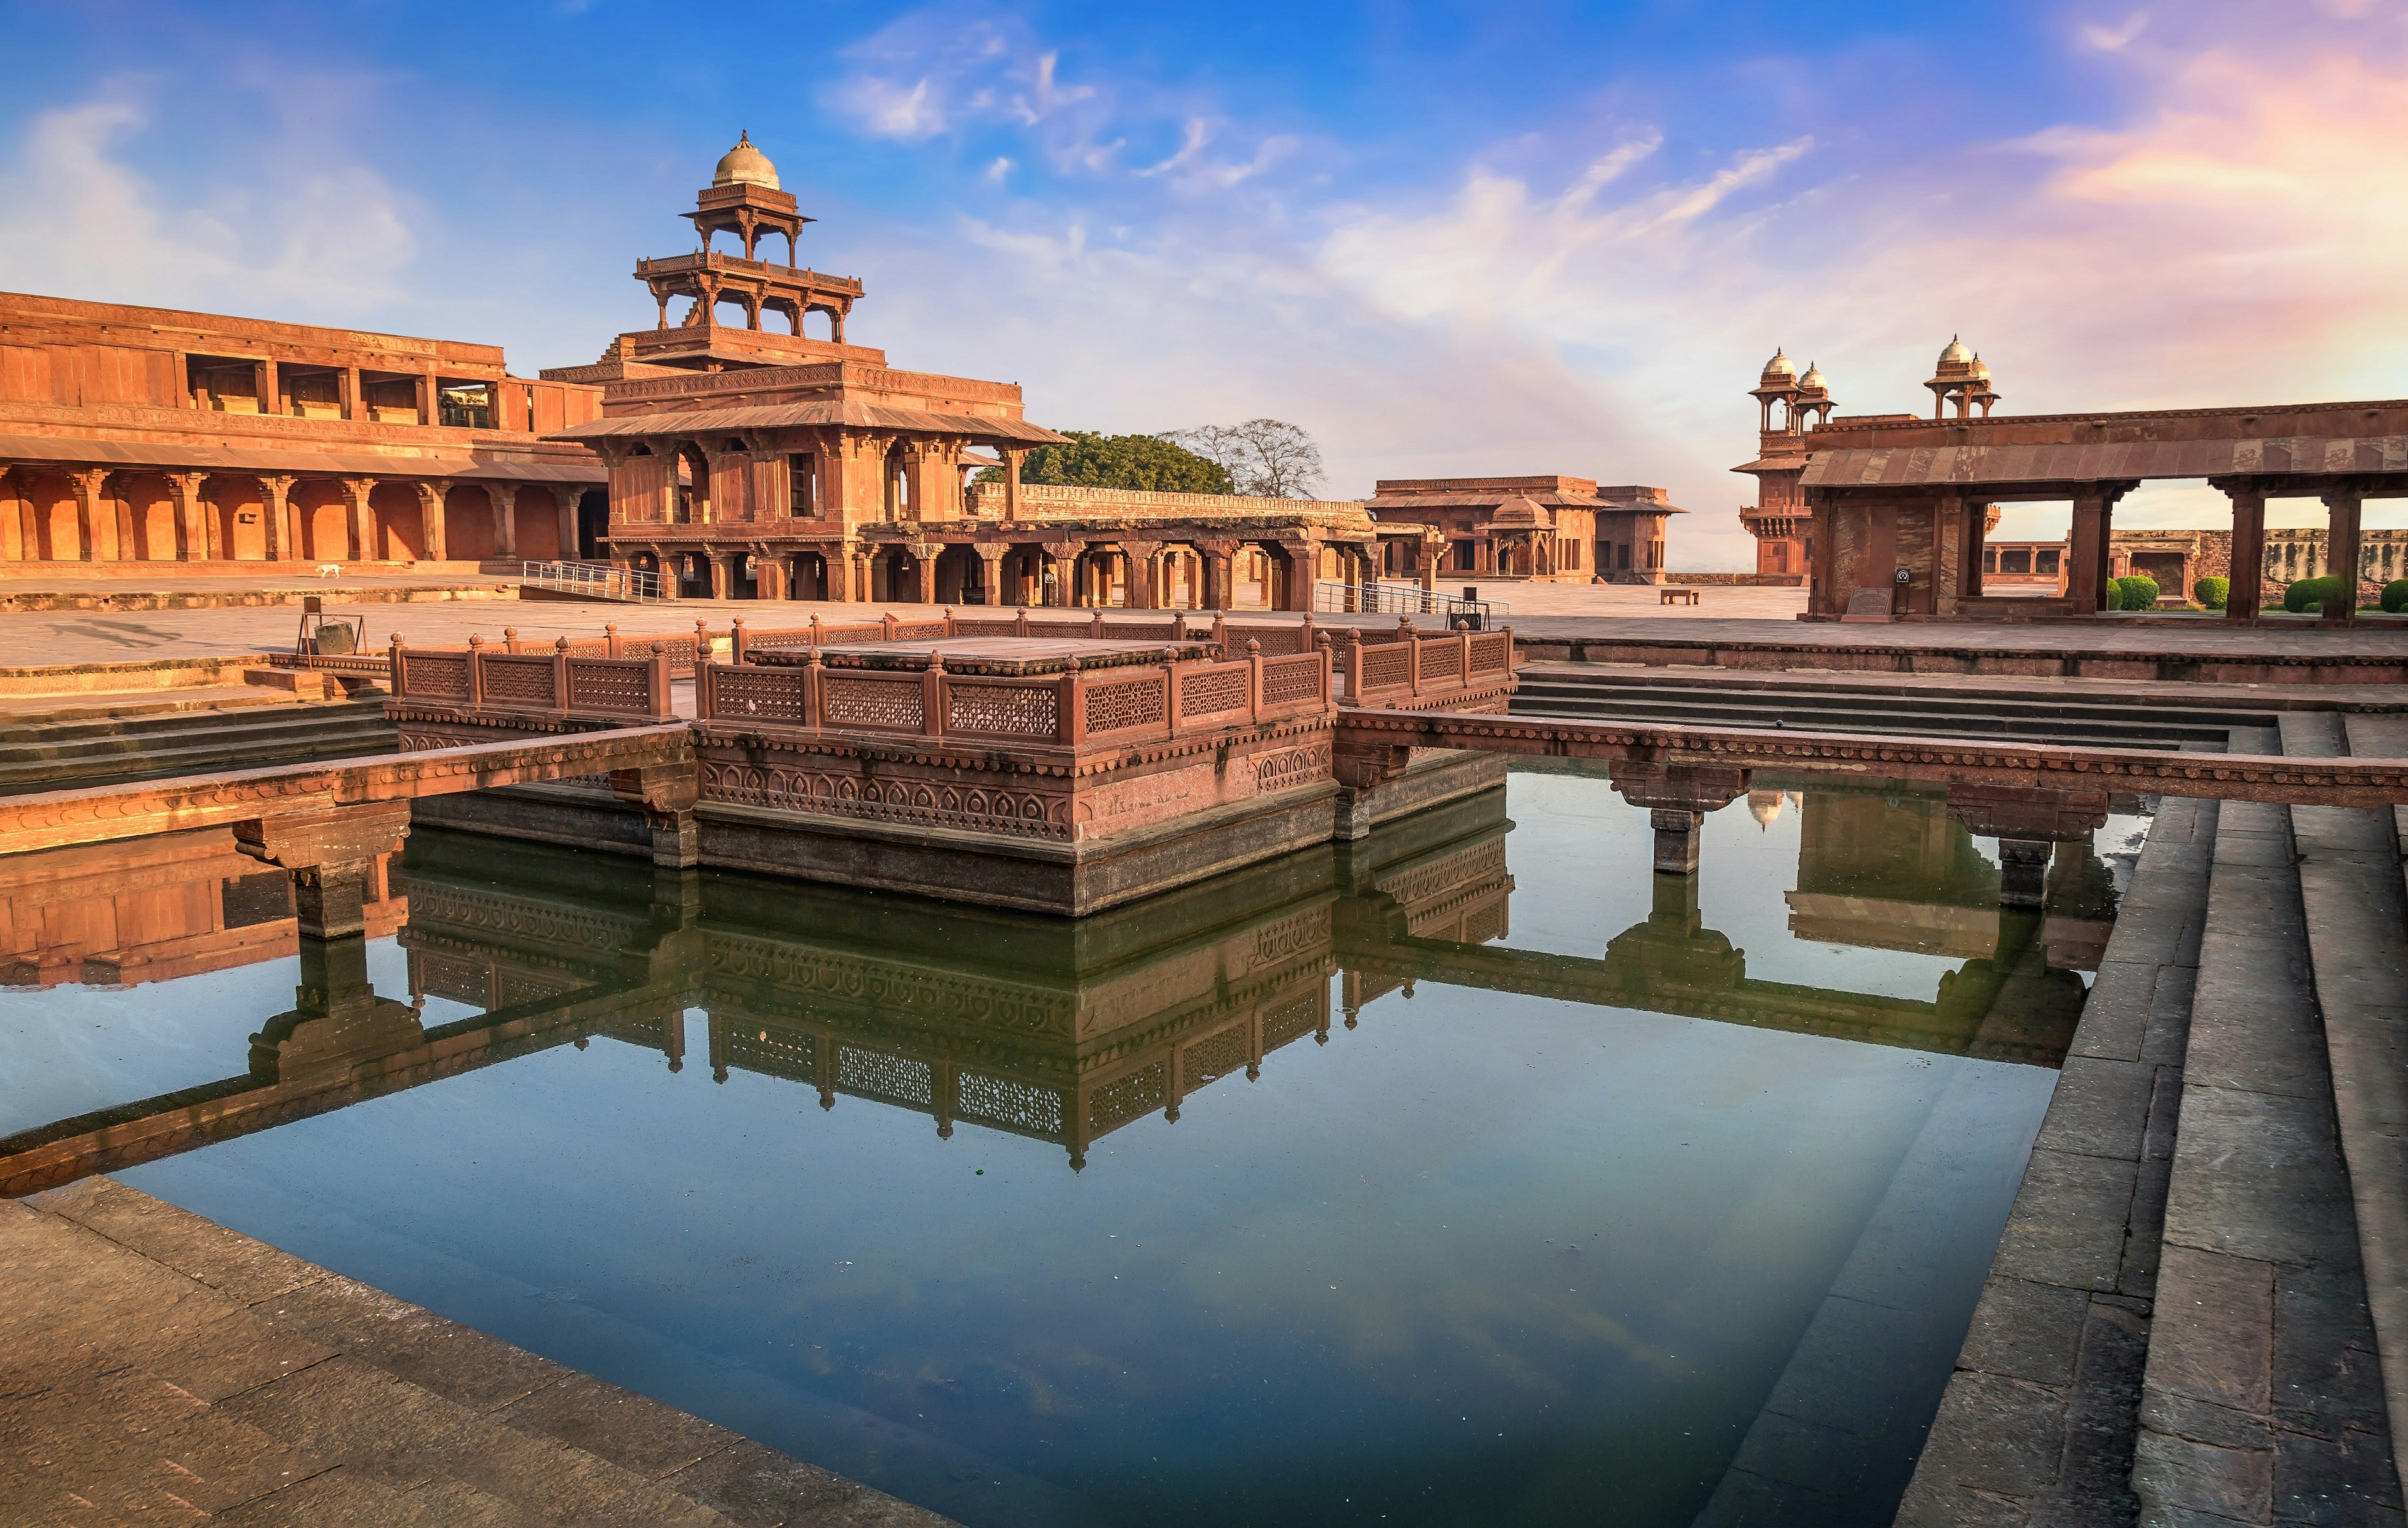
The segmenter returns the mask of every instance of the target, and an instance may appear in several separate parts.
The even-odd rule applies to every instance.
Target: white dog
[[[333,563],[319,564],[316,571],[318,576],[324,578],[331,578],[338,577],[341,572],[341,564]]]

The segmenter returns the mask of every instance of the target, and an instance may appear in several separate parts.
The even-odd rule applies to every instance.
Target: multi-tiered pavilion
[[[1359,504],[1022,486],[1018,469],[1027,450],[1068,438],[1026,420],[1018,385],[894,369],[882,350],[844,342],[843,323],[863,284],[796,266],[794,242],[806,219],[769,160],[744,138],[724,157],[690,214],[704,247],[691,255],[638,262],[636,273],[657,300],[657,327],[618,336],[595,364],[546,372],[546,378],[604,388],[603,416],[555,433],[552,439],[591,448],[607,463],[610,487],[609,552],[614,559],[662,574],[673,592],[719,596],[1035,605],[1227,606],[1240,578],[1258,578],[1264,604],[1310,609],[1314,580],[1326,577],[1358,582],[1373,575],[1377,531]],[[784,236],[785,264],[757,259],[761,237]],[[826,338],[803,333],[810,312],[829,316]],[[723,233],[742,242],[741,256],[710,247]],[[785,315],[788,333],[764,327],[764,313]],[[742,315],[742,328],[719,321],[728,306]],[[972,485],[968,477],[990,467],[994,481]]]

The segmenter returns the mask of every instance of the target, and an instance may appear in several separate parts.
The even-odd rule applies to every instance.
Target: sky
[[[2408,287],[2396,277],[2408,207],[2408,0],[2029,0],[2017,6],[1662,0],[1619,5],[760,5],[262,3],[235,7],[0,1],[0,288],[504,344],[515,373],[592,361],[615,333],[653,322],[633,260],[695,247],[683,212],[740,129],[771,158],[808,215],[801,261],[867,283],[847,335],[912,369],[1020,382],[1031,419],[1054,428],[1151,432],[1268,415],[1302,425],[1323,445],[1330,496],[1363,496],[1381,477],[1550,473],[1664,487],[1689,513],[1670,534],[1676,569],[1752,566],[1737,507],[1753,500],[1754,379],[1776,346],[1825,370],[1842,414],[1928,410],[1922,381],[1952,335],[1979,350],[2013,413],[2400,397]],[[2227,523],[2222,499],[2202,489],[2146,489],[2118,508],[2118,525]],[[2000,536],[2061,532],[2062,510],[2014,508]]]

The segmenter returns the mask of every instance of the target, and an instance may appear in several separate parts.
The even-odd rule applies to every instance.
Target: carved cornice
[[[2408,803],[2408,759],[2301,758],[2283,756],[2160,752],[2146,750],[1922,741],[1905,738],[1800,732],[1645,726],[1627,723],[1362,708],[1342,711],[1337,723],[1340,748],[1434,748],[1653,762],[1668,765],[1784,769],[1873,778],[2003,784],[2082,792],[2119,790],[2150,794],[2298,804],[2363,806]]]

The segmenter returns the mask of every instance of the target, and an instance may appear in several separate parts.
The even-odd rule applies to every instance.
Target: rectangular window
[[[1631,546],[1627,543],[1620,543],[1615,545],[1618,570],[1628,570],[1631,565]]]
[[[1995,574],[1999,572],[1999,550],[1994,548],[1984,548],[1984,571],[1988,574]]]
[[[815,454],[808,452],[789,455],[790,499],[789,513],[796,518],[817,518],[819,512],[816,493]]]
[[[2051,547],[2040,549],[2036,554],[2035,571],[2039,576],[2057,577],[2061,568],[2062,549]]]
[[[2028,576],[2032,572],[2032,550],[2028,548],[2002,549],[2000,558],[1999,570],[2001,574]]]

